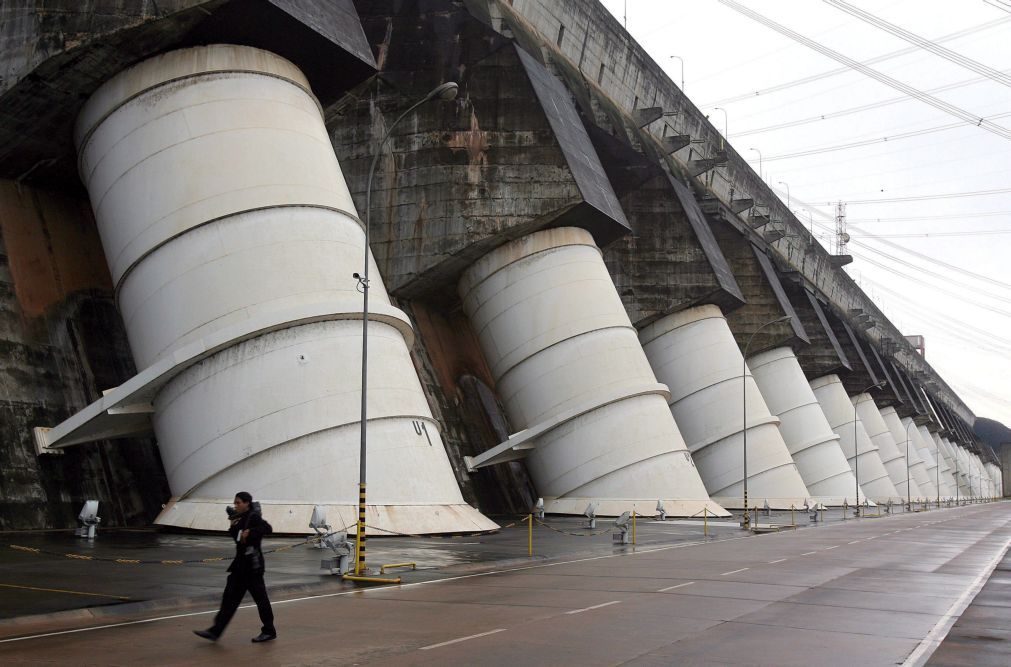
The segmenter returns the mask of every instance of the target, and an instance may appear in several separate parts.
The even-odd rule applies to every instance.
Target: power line
[[[980,291],[972,286],[943,275],[929,269],[922,267],[873,247],[865,243],[857,241],[852,241],[855,245],[911,269],[916,270],[926,275],[945,281],[950,284],[970,291],[990,299],[1011,305],[1011,298]],[[1010,312],[1007,316],[1011,316]]]
[[[710,108],[714,106],[719,106],[777,92],[832,77],[852,71],[850,67],[842,67],[766,88],[698,105],[702,108]],[[974,33],[1004,24],[1011,21],[1011,17],[1006,17],[978,25],[937,38],[934,42],[941,43],[951,41]],[[917,47],[908,47],[903,49],[891,52],[863,61],[862,65],[872,65],[918,51]]]
[[[943,237],[958,237],[979,236],[1011,234],[1011,229],[1000,229],[998,230],[981,230],[958,232],[930,232],[908,233],[882,234],[865,234],[855,235],[854,238],[889,239],[892,238],[920,238]],[[857,229],[854,225],[853,229]]]
[[[763,162],[769,162],[849,149],[904,139],[944,131],[966,127],[965,123],[959,122],[896,134],[888,136],[811,149],[765,157]],[[1011,112],[989,116],[993,119],[1002,118],[1011,116]]]
[[[827,3],[865,22],[960,66],[975,72],[1005,86],[1011,87],[1011,77],[999,71],[915,34],[903,28],[841,0],[822,0]]]
[[[959,274],[1005,289],[1011,289],[1011,285],[987,276],[982,275],[929,256],[885,239],[880,239],[881,243],[911,255],[919,259],[932,263]],[[814,214],[830,221],[835,221],[833,216],[804,201],[794,199],[797,203],[801,204]],[[830,225],[822,222],[817,223],[824,230],[834,233]],[[852,224],[851,229],[866,233],[862,228]],[[853,242],[859,245],[866,245],[858,241]]]
[[[752,129],[733,133],[734,138],[741,137],[795,127],[820,121],[833,119],[892,105],[912,101],[908,96],[900,96],[868,104],[837,111]],[[943,92],[971,85],[985,81],[987,77],[976,77],[927,90],[926,92],[931,93]]]
[[[971,213],[948,214],[930,216],[867,218],[848,218],[849,222],[854,223],[889,222],[914,222],[955,219],[960,220],[972,218],[1003,216],[1011,215],[1011,209],[1006,210]]]
[[[933,195],[927,195],[900,197],[856,200],[852,199],[846,200],[847,204],[865,204],[896,203],[914,201],[923,201],[997,195],[1000,194],[1011,193],[1011,188],[957,192]],[[815,198],[811,198],[819,201],[823,200],[829,203],[837,197],[833,197]]]
[[[717,0],[722,4],[822,54],[846,65],[885,85],[889,86],[939,110],[992,133],[1005,139],[1011,139],[1011,131],[999,125],[949,103],[929,95],[913,87],[874,70],[848,57],[769,19],[762,15],[732,0]]]

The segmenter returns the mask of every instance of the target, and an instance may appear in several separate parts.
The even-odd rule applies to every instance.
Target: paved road
[[[209,625],[209,613],[200,613],[77,632],[0,642],[0,664],[152,664],[191,665],[256,662],[262,665],[412,664],[641,665],[895,665],[912,656],[922,663],[981,585],[1011,542],[1011,519],[1006,502],[835,524],[806,530],[700,544],[638,548],[634,553],[598,556],[390,588],[295,599],[276,605],[281,639],[267,645],[251,645],[248,640],[259,628],[254,609],[243,609],[220,642],[211,645],[192,636],[188,630]]]

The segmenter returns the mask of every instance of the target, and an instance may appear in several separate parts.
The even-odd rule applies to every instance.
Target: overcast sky
[[[1011,424],[1011,78],[1011,0],[854,0],[846,4],[927,41],[947,57],[919,47],[824,0],[622,0],[602,0],[645,50],[680,84],[683,58],[685,92],[758,172],[760,151],[764,180],[789,203],[799,219],[812,222],[820,243],[833,250],[835,202],[845,201],[853,262],[846,269],[902,332],[926,337],[926,359],[976,414]],[[859,63],[900,52],[866,65],[878,75],[861,73],[727,5],[736,4]]]

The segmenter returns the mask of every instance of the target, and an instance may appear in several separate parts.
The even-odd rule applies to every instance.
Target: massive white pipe
[[[914,452],[919,464],[914,470],[914,474],[917,474],[917,482],[925,499],[936,498],[939,491],[937,478],[931,474],[936,474],[936,464],[932,470],[921,453],[927,446],[922,442],[922,437],[917,426],[911,417],[904,417],[901,421],[904,431],[912,441],[909,446],[911,458]]]
[[[156,522],[199,529],[221,529],[224,504],[240,489],[253,493],[277,531],[304,532],[315,504],[330,506],[333,525],[354,524],[357,503],[362,299],[351,276],[365,255],[365,236],[328,137],[321,111],[304,75],[289,62],[264,50],[217,44],[165,53],[124,71],[103,85],[82,109],[77,126],[80,174],[90,196],[134,357],[140,370],[169,361],[168,381],[155,394],[153,423],[173,498]],[[496,526],[464,502],[409,353],[412,330],[408,318],[391,304],[373,267],[374,319],[370,321],[371,367],[367,522],[379,528],[408,532],[483,530]],[[203,360],[183,368],[181,360],[195,357]]]
[[[895,485],[900,494],[906,494],[906,498],[914,501],[926,497],[919,485],[919,478],[916,469],[918,465],[922,470],[922,475],[925,476],[925,468],[903,429],[899,416],[893,406],[887,406],[878,410],[882,419],[889,431],[901,457],[901,463],[903,468],[900,473],[901,481]],[[906,482],[908,478],[908,489]]]
[[[851,468],[856,472],[854,465],[856,460],[861,491],[871,500],[877,502],[902,501],[883,464],[877,447],[870,439],[838,375],[830,374],[811,381],[810,385],[832,428],[840,437],[840,444]],[[859,450],[859,459],[855,457]],[[862,494],[859,501],[863,502]]]
[[[969,474],[967,451],[960,445],[955,445],[955,456],[957,464],[956,479],[960,495],[963,499],[969,497],[969,493],[968,472]]]
[[[934,444],[934,449],[939,469],[939,476],[941,487],[941,493],[947,495],[947,491],[954,491],[950,485],[949,480],[952,476],[953,467],[948,464],[948,459],[945,453],[941,439],[937,432],[931,433]]]
[[[920,456],[926,463],[928,475],[933,482],[936,489],[943,492],[944,488],[944,484],[939,481],[939,465],[937,459],[936,445],[933,440],[932,436],[926,426],[922,425],[918,425],[917,430],[920,436],[920,447],[919,452]]]
[[[910,479],[910,486],[916,485],[907,468],[904,455],[900,450],[881,414],[872,396],[868,393],[863,393],[851,398],[860,420],[872,441],[878,448],[883,464],[901,499],[907,499],[906,488],[907,475]]]
[[[591,235],[580,228],[564,227],[533,233],[491,251],[465,271],[458,285],[464,308],[475,328],[512,426],[538,434],[526,458],[531,477],[549,512],[580,514],[590,502],[598,502],[597,514],[615,514],[634,509],[652,512],[658,500],[664,500],[668,514],[693,515],[704,508],[724,516],[727,512],[711,501],[667,405],[668,389],[657,381]]]
[[[779,431],[779,419],[771,414],[750,371],[743,377],[745,362],[720,308],[714,305],[703,305],[668,315],[644,327],[639,336],[648,359],[659,380],[671,388],[670,407],[711,496],[725,506],[741,507],[743,502],[743,437],[746,420],[749,504],[760,506],[767,502],[771,507],[786,508],[803,504],[809,493]]]
[[[973,472],[977,481],[974,489],[976,498],[982,497],[982,479],[983,475],[982,466],[982,461],[976,453],[971,453],[971,464]]]
[[[855,486],[854,476],[839,443],[840,436],[833,431],[804,374],[792,349],[784,346],[753,355],[748,361],[748,366],[771,412],[780,419],[780,432],[808,490],[816,501],[829,505],[840,505],[844,498],[853,498]]]
[[[954,476],[955,469],[954,456],[951,441],[946,438],[938,439],[938,448],[947,466],[947,470],[942,474],[945,490],[944,495],[953,497],[956,483]]]

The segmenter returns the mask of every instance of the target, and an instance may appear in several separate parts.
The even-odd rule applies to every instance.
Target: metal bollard
[[[532,556],[532,545],[533,523],[533,515],[532,513],[527,516],[528,526],[528,556]]]

